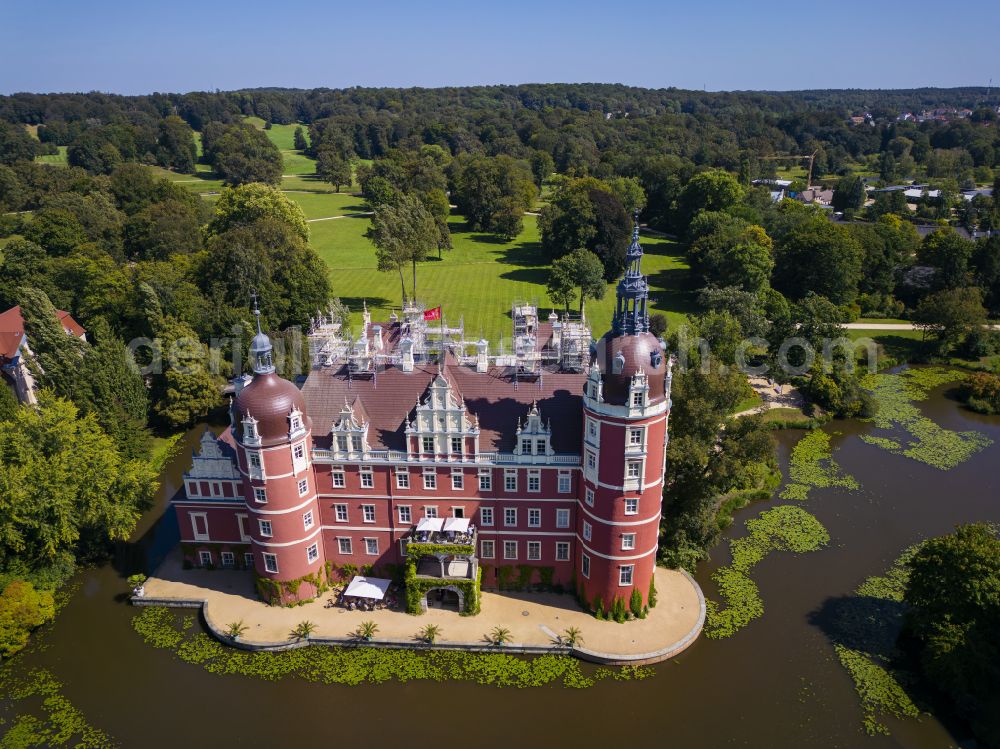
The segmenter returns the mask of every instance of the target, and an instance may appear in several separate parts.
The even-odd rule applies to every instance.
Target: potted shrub
[[[378,632],[378,625],[372,621],[363,621],[358,627],[355,632],[355,636],[362,641],[369,642],[373,639],[374,634]]]
[[[291,632],[291,637],[296,640],[299,641],[309,638],[312,633],[316,630],[316,624],[308,620],[304,620],[297,625]]]
[[[241,635],[249,628],[244,624],[242,620],[236,621],[228,624],[225,630],[225,635],[233,641],[238,640]]]
[[[492,629],[487,639],[493,644],[500,648],[512,640],[512,635],[509,629],[497,626]]]
[[[147,576],[141,573],[137,573],[128,577],[126,582],[132,591],[133,596],[138,597],[144,597],[144,583],[148,580]]]
[[[441,634],[441,630],[440,626],[433,624],[428,624],[421,629],[418,633],[418,639],[422,640],[429,645],[433,645]]]

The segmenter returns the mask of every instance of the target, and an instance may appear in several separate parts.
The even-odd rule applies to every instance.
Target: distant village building
[[[426,311],[412,302],[386,322],[373,324],[366,310],[360,339],[344,336],[338,323],[320,315],[310,330],[311,371],[301,390],[275,373],[271,341],[260,331],[251,344],[254,377],[239,379],[229,427],[217,438],[207,431],[173,506],[180,526],[183,553],[190,565],[244,568],[256,577],[263,597],[286,603],[310,598],[338,570],[370,571],[388,577],[406,563],[415,564],[423,600],[462,609],[462,586],[498,588],[512,579],[573,590],[587,603],[609,609],[617,598],[626,604],[636,593],[646,605],[656,562],[670,405],[671,365],[664,343],[649,331],[648,286],[640,267],[642,254],[637,226],[627,253],[627,268],[618,286],[612,329],[594,345],[584,317],[551,315],[542,323],[532,303],[512,305],[513,335],[511,350],[492,353],[486,340],[465,340],[463,326],[448,328],[438,308]]]
[[[21,403],[32,404],[37,402],[35,393],[36,385],[28,364],[33,355],[27,338],[24,332],[24,323],[20,307],[16,306],[0,314],[0,372],[6,386],[10,386]],[[57,310],[57,314],[65,332],[70,335],[86,341],[86,331],[67,311]]]
[[[829,189],[820,189],[810,188],[799,193],[794,197],[801,202],[808,204],[814,204],[826,207],[832,205],[834,191]]]

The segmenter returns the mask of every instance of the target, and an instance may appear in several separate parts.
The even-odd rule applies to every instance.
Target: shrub
[[[9,656],[23,648],[27,643],[31,631],[54,618],[55,608],[53,594],[48,591],[36,591],[30,582],[16,580],[8,584],[0,595],[0,655]]]
[[[624,600],[617,595],[614,599],[610,612],[610,616],[618,623],[622,623],[627,620],[628,616]]]
[[[630,599],[629,606],[631,613],[637,618],[643,618],[644,614],[641,594],[638,588],[633,588]]]

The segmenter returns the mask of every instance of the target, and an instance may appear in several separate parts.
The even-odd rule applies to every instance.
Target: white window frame
[[[451,453],[460,455],[464,453],[463,446],[464,441],[462,437],[453,436],[451,439]]]
[[[533,440],[529,437],[522,437],[520,440],[521,455],[531,455],[532,453]]]
[[[638,503],[639,501],[637,497],[626,497],[624,500],[624,515],[638,515]]]
[[[558,508],[556,511],[556,528],[564,529],[570,527],[571,517],[569,508]]]
[[[528,527],[536,528],[540,528],[542,524],[541,519],[542,513],[540,508],[528,508]]]
[[[271,520],[258,520],[259,525],[259,529],[261,537],[265,538],[269,538],[273,537],[273,528]]]
[[[642,408],[644,404],[644,391],[640,390],[637,390],[632,392],[631,405],[634,408]]]
[[[423,436],[421,440],[421,452],[428,454],[435,454],[434,436]]]
[[[515,540],[503,540],[503,558],[506,560],[516,560],[518,557],[518,542]]]
[[[337,537],[338,545],[338,552],[343,555],[349,555],[353,554],[353,545],[351,537]]]
[[[231,551],[222,551],[220,554],[220,566],[224,568],[235,568],[235,554]]]
[[[377,514],[375,505],[371,504],[365,504],[361,505],[363,522],[367,524],[371,524],[375,523]]]
[[[560,541],[556,543],[556,548],[555,561],[569,561],[570,557],[570,546],[569,542],[564,542]]]
[[[308,479],[304,478],[299,480],[297,485],[298,489],[299,496],[305,496],[308,492]]]
[[[334,467],[331,472],[331,483],[333,488],[346,488],[346,478],[344,470],[342,467]]]
[[[558,474],[557,489],[558,493],[570,493],[572,490],[572,475],[570,471],[566,471],[560,470]]]
[[[619,566],[619,586],[630,586],[633,584],[634,574],[634,565],[630,564]]]
[[[259,504],[267,504],[267,495],[266,488],[262,487],[253,487],[254,501]]]
[[[378,539],[374,537],[365,537],[364,539],[366,556],[378,556],[379,552]],[[371,547],[373,543],[375,547]],[[371,549],[374,548],[374,551]]]
[[[277,574],[279,570],[277,555],[273,553],[264,552],[262,555],[264,564],[265,571],[272,574]]]
[[[504,491],[509,493],[517,491],[517,469],[504,469]]]
[[[439,517],[437,505],[428,505],[423,507],[424,517],[427,518],[437,518]]]
[[[334,504],[335,514],[335,522],[349,522],[349,506],[346,504]]]
[[[645,428],[640,426],[641,427],[630,427],[628,433],[628,446],[633,448],[638,447],[642,447],[644,444],[644,440]]]
[[[494,526],[494,509],[491,507],[480,507],[479,511],[480,521],[480,525],[490,527]]]
[[[314,515],[311,509],[303,514],[303,518],[304,530],[308,530],[314,526],[315,522]]]
[[[503,523],[504,527],[517,527],[517,518],[518,512],[517,508],[505,507],[504,510],[504,521]]]
[[[462,469],[458,468],[453,468],[451,471],[451,488],[456,491],[464,489],[464,474]]]
[[[591,523],[586,520],[582,520],[582,536],[585,541],[592,541],[592,527]]]
[[[313,543],[306,549],[307,555],[307,563],[313,563],[319,559],[318,547],[318,543]]]
[[[437,473],[435,468],[429,467],[425,467],[422,472],[423,482],[423,488],[426,490],[437,490]]]
[[[589,506],[594,506],[595,500],[595,494],[594,489],[590,487],[585,487],[585,503]]]
[[[396,482],[396,488],[401,489],[410,489],[409,472],[407,468],[397,468],[395,472]]]
[[[480,556],[484,559],[493,559],[495,556],[495,541],[491,539],[481,539]]]
[[[492,487],[492,470],[488,468],[483,468],[478,470],[478,485],[480,491],[490,491]]]
[[[244,565],[248,568],[252,569],[254,566],[254,560],[252,552],[244,552]]]
[[[527,473],[527,491],[533,493],[537,493],[541,491],[541,473],[540,469],[529,469]]]
[[[621,550],[626,551],[635,549],[636,537],[636,533],[623,533],[621,536]]]
[[[600,442],[600,425],[598,421],[588,417],[586,431],[587,441],[596,446],[599,446]]]
[[[360,488],[365,489],[370,489],[374,487],[374,481],[373,470],[371,466],[361,466],[359,469]]]
[[[408,525],[412,523],[412,509],[410,505],[397,506],[397,515],[399,523]]]
[[[191,513],[190,515],[194,540],[199,541],[210,540],[210,529],[207,517],[207,513],[203,512],[199,512],[195,513]],[[203,521],[205,532],[199,534],[197,520],[199,518]]]
[[[527,557],[528,561],[541,561],[541,541],[527,541]]]
[[[292,447],[293,455],[293,460],[298,461],[304,461],[305,457],[305,447],[303,442],[299,442]]]
[[[214,564],[212,553],[210,550],[199,550],[199,565],[204,566]]]
[[[625,476],[626,480],[637,481],[641,480],[642,476],[642,460],[628,460],[626,463],[626,471]]]
[[[591,562],[590,557],[585,553],[581,553],[581,573],[583,577],[589,579],[591,570]]]

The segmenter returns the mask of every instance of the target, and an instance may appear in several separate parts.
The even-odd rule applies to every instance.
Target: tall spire
[[[648,284],[641,270],[641,261],[643,254],[639,239],[638,211],[635,211],[632,240],[627,251],[625,272],[617,286],[616,294],[617,300],[612,325],[613,335],[632,335],[649,331],[648,298]]]
[[[257,293],[254,290],[251,294],[253,301],[253,313],[256,317],[257,335],[253,338],[250,348],[251,364],[256,375],[272,373],[276,370],[273,363],[273,347],[269,339],[262,331]]]

